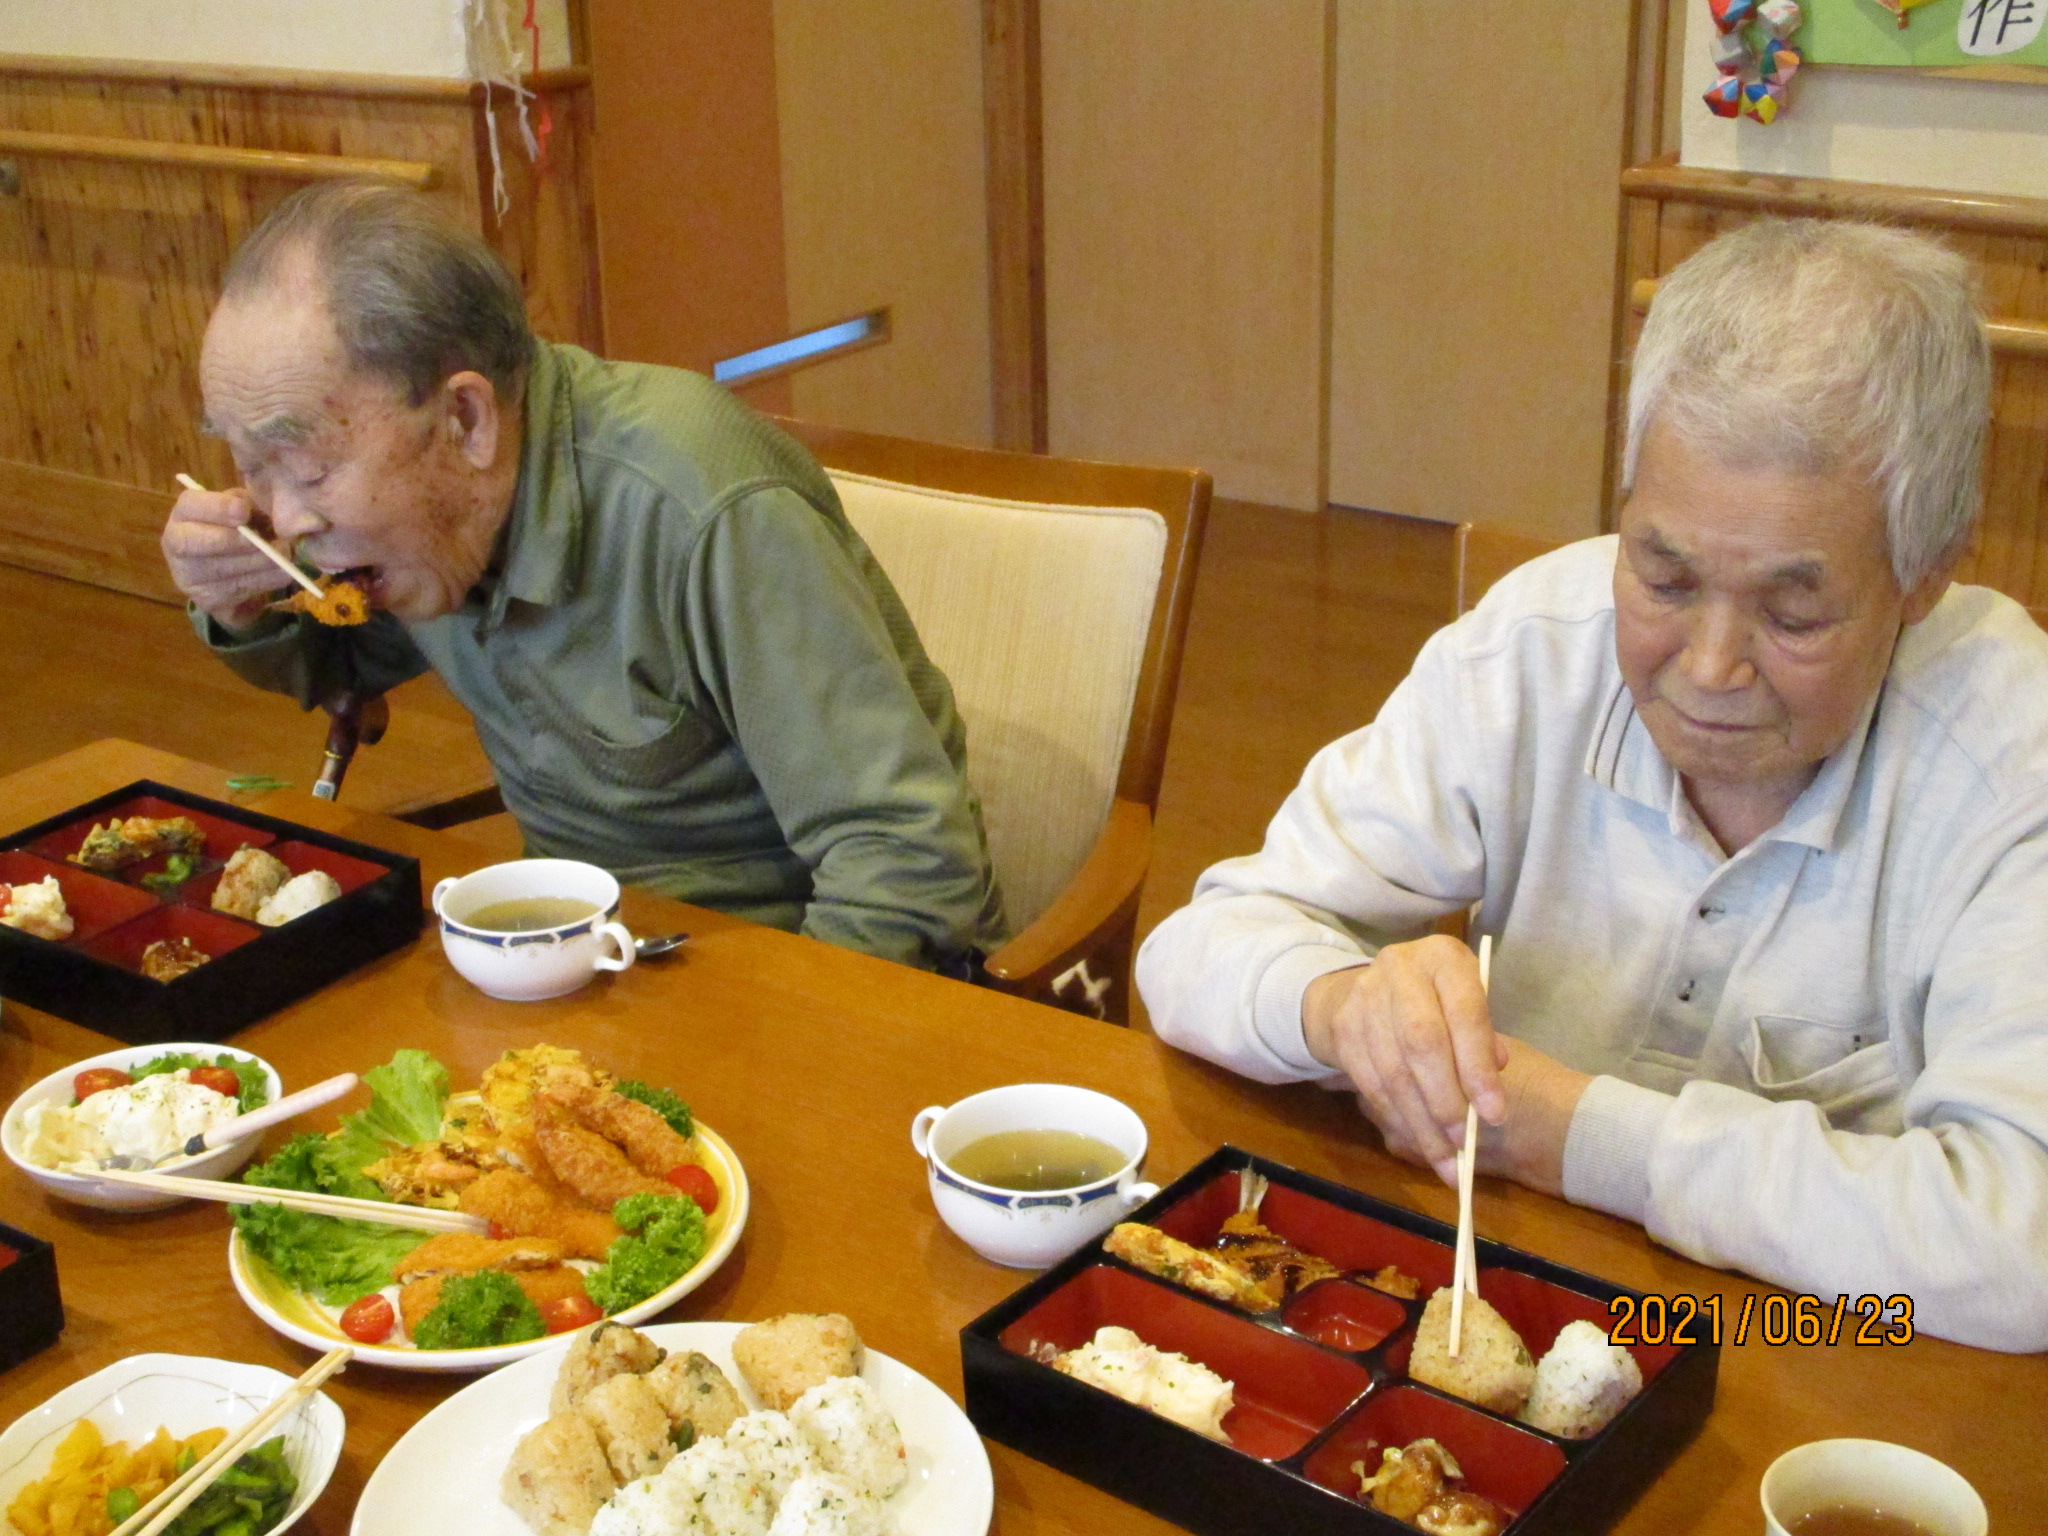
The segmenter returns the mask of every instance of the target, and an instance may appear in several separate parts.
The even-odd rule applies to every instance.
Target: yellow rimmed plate
[[[272,1329],[312,1349],[324,1351],[345,1343],[354,1349],[359,1362],[405,1370],[462,1373],[488,1371],[546,1349],[552,1340],[546,1337],[517,1344],[473,1349],[429,1351],[403,1346],[358,1344],[345,1337],[333,1315],[312,1297],[283,1281],[267,1263],[246,1248],[237,1230],[230,1237],[228,1256],[230,1275],[245,1304]],[[731,1255],[743,1231],[749,1211],[750,1191],[744,1170],[728,1143],[700,1121],[694,1127],[706,1168],[721,1192],[717,1210],[707,1217],[707,1250],[698,1263],[669,1287],[615,1315],[617,1321],[636,1325],[656,1316],[707,1281]]]

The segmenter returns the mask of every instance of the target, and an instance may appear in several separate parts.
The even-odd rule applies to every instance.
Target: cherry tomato
[[[557,1298],[541,1305],[539,1311],[550,1334],[576,1330],[602,1319],[605,1313],[585,1294],[574,1294],[569,1296]]]
[[[665,1177],[678,1191],[694,1200],[707,1216],[716,1210],[719,1199],[719,1191],[711,1175],[699,1165],[684,1164],[670,1170]]]
[[[350,1338],[360,1343],[371,1344],[382,1342],[391,1335],[395,1319],[392,1304],[380,1293],[372,1292],[351,1303],[342,1313],[339,1322],[341,1330]]]
[[[81,1101],[93,1094],[105,1090],[129,1085],[133,1080],[126,1072],[112,1068],[95,1068],[77,1074],[74,1079],[74,1096]]]
[[[214,1066],[203,1066],[189,1070],[189,1081],[196,1085],[211,1089],[229,1098],[237,1098],[240,1092],[240,1080],[232,1069]]]

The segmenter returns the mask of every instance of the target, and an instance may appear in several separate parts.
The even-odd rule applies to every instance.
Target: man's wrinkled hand
[[[1380,949],[1371,964],[1326,974],[1310,984],[1301,1003],[1305,1040],[1315,1058],[1349,1077],[1367,1114],[1382,1131],[1391,1152],[1432,1167],[1448,1183],[1455,1183],[1455,1161],[1468,1103],[1476,1106],[1483,1123],[1499,1126],[1509,1109],[1499,1070],[1507,1061],[1507,1043],[1494,1033],[1475,954],[1463,944],[1442,935]]]
[[[235,530],[252,522],[256,509],[246,490],[234,489],[220,492],[186,490],[176,500],[159,541],[174,584],[203,611],[232,632],[244,632],[256,622],[279,585],[278,569]]]

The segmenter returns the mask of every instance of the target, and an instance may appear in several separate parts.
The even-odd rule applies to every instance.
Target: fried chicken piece
[[[644,1377],[661,1402],[673,1427],[691,1426],[694,1442],[722,1436],[730,1425],[748,1412],[736,1388],[715,1362],[699,1352],[683,1354],[671,1354]]]
[[[539,1536],[585,1536],[599,1508],[612,1496],[616,1486],[605,1451],[594,1428],[581,1414],[560,1411],[521,1438],[506,1467],[500,1489],[503,1500]]]
[[[1269,1311],[1279,1304],[1224,1257],[1185,1243],[1154,1227],[1126,1221],[1114,1227],[1103,1245],[1108,1252],[1147,1273],[1254,1313]]]
[[[579,1334],[568,1347],[551,1393],[550,1411],[557,1413],[574,1408],[590,1391],[616,1375],[641,1375],[655,1369],[664,1359],[666,1353],[647,1336],[624,1324],[606,1320]]]
[[[1225,1219],[1213,1249],[1269,1299],[1267,1309],[1279,1306],[1287,1297],[1316,1282],[1340,1275],[1338,1267],[1326,1259],[1300,1250],[1260,1223],[1256,1211],[1240,1211]]]
[[[1427,1536],[1500,1536],[1514,1517],[1509,1512],[1488,1498],[1464,1488],[1446,1493],[1417,1512],[1413,1522]]]
[[[1364,1283],[1387,1294],[1404,1299],[1417,1299],[1420,1295],[1420,1282],[1389,1263],[1371,1276],[1364,1279]]]
[[[157,940],[146,946],[140,958],[140,968],[144,977],[161,982],[171,981],[209,962],[212,957],[180,935],[170,940]]]
[[[637,1170],[618,1147],[558,1109],[541,1115],[536,1122],[536,1139],[550,1171],[582,1201],[608,1213],[619,1200],[634,1194],[674,1195],[674,1187],[661,1180],[650,1178]]]
[[[483,1073],[478,1093],[512,1161],[529,1174],[545,1175],[545,1165],[535,1137],[535,1101],[542,1088],[557,1084],[574,1084],[588,1087],[607,1086],[610,1078],[594,1070],[576,1050],[540,1044],[521,1051],[507,1051]]]
[[[1451,1453],[1434,1438],[1420,1438],[1403,1447],[1385,1447],[1378,1471],[1367,1477],[1363,1461],[1352,1463],[1352,1471],[1361,1478],[1360,1496],[1369,1498],[1372,1508],[1412,1525],[1420,1511],[1445,1496],[1450,1480],[1462,1477],[1461,1467]]]
[[[566,1264],[516,1271],[511,1276],[537,1308],[543,1308],[551,1302],[577,1296],[589,1299],[582,1273]]]
[[[584,1394],[574,1407],[592,1425],[605,1452],[613,1474],[622,1485],[660,1470],[676,1453],[665,1408],[641,1374],[621,1373],[604,1380]]]
[[[121,834],[144,858],[161,853],[178,853],[197,854],[203,850],[205,838],[201,828],[189,817],[181,816],[162,818],[135,816],[121,822]]]
[[[463,1274],[489,1269],[515,1270],[540,1269],[558,1265],[563,1257],[562,1245],[550,1239],[525,1235],[500,1240],[474,1233],[441,1233],[423,1242],[395,1266],[395,1278],[403,1282],[431,1274]]]
[[[583,1126],[622,1148],[635,1169],[652,1179],[661,1179],[675,1167],[701,1162],[689,1138],[679,1135],[661,1114],[649,1106],[611,1090],[559,1082],[542,1092],[543,1102],[568,1110]]]
[[[333,576],[318,577],[321,588],[318,596],[301,588],[276,606],[283,610],[309,613],[319,624],[333,627],[351,627],[367,623],[370,613],[367,595],[358,583]]]
[[[584,1209],[553,1198],[544,1184],[530,1175],[503,1169],[485,1173],[459,1191],[460,1209],[495,1222],[502,1231],[550,1238],[560,1243],[567,1257],[603,1261],[612,1243],[623,1234],[607,1213]]]
[[[291,870],[270,853],[244,845],[230,858],[219,879],[211,900],[213,909],[253,923],[263,903],[291,878]]]

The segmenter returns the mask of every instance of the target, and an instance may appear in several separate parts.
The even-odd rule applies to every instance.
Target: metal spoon
[[[638,937],[635,941],[636,958],[643,960],[655,958],[669,953],[681,946],[690,936],[686,933],[680,932],[662,936]]]

